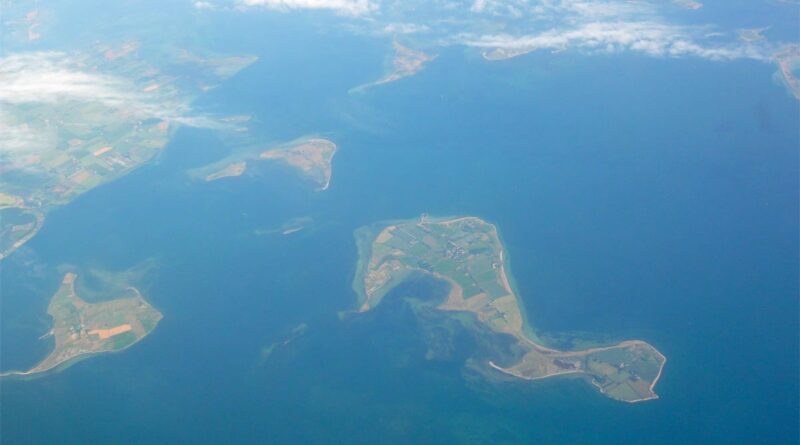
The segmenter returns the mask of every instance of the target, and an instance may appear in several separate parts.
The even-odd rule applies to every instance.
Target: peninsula
[[[574,351],[562,351],[547,347],[527,328],[519,299],[510,283],[503,248],[495,226],[475,217],[435,219],[423,215],[419,220],[404,221],[358,229],[356,235],[360,256],[354,287],[360,297],[360,312],[369,311],[380,303],[383,296],[414,273],[424,273],[449,282],[450,290],[446,300],[438,306],[439,310],[470,312],[491,331],[511,336],[523,353],[518,362],[503,365],[490,361],[489,366],[501,372],[523,379],[532,380],[567,374],[587,376],[598,390],[610,398],[627,402],[638,402],[658,398],[654,390],[667,358],[648,343],[638,340],[625,341],[615,345]]]
[[[215,86],[255,61],[256,57],[200,57],[183,61],[179,69],[170,54],[160,54],[144,59],[138,42],[132,41],[117,45],[99,44],[91,51],[66,55],[54,51],[20,58],[21,67],[11,71],[21,73],[36,72],[28,76],[43,85],[24,89],[13,101],[2,100],[4,143],[26,148],[4,150],[0,164],[0,260],[8,256],[36,235],[51,210],[67,204],[86,192],[124,176],[156,158],[167,144],[176,129],[192,118],[183,115],[193,101],[205,91],[200,85]],[[113,85],[105,94],[113,100],[70,90],[59,83],[48,83],[52,78],[82,79],[86,85],[97,83]],[[45,101],[34,90],[45,87],[54,89]],[[12,84],[19,81],[10,71],[5,83]],[[171,67],[163,72],[160,66]]]
[[[0,205],[0,260],[1,260],[31,239],[43,225],[45,219],[44,214],[41,210],[34,208],[26,208],[23,206],[6,206]]]
[[[48,313],[53,319],[53,327],[49,334],[55,338],[55,348],[45,359],[28,371],[11,371],[0,374],[0,376],[28,376],[68,366],[82,358],[99,353],[120,351],[127,348],[141,340],[151,332],[162,318],[162,314],[145,301],[137,289],[131,287],[126,290],[128,296],[98,303],[87,303],[76,294],[75,287],[76,273],[67,273],[63,278],[61,285],[53,297],[48,307]]]

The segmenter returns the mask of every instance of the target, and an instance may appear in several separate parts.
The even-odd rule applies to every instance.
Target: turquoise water
[[[798,393],[798,246],[798,103],[770,80],[774,68],[750,62],[720,63],[621,56],[533,55],[492,65],[461,49],[448,49],[418,76],[359,95],[348,96],[347,89],[378,77],[385,47],[337,32],[293,34],[291,25],[258,27],[240,41],[218,43],[260,55],[260,61],[198,104],[212,113],[254,114],[252,140],[281,141],[316,132],[339,144],[330,191],[318,193],[288,170],[269,165],[237,179],[193,184],[184,171],[223,157],[231,150],[229,137],[197,129],[181,129],[160,160],[51,214],[39,235],[4,264],[2,279],[2,368],[26,368],[45,356],[50,345],[36,338],[48,329],[46,305],[60,278],[59,265],[124,270],[153,258],[159,266],[138,285],[165,317],[153,334],[127,351],[82,361],[62,372],[30,381],[3,380],[0,407],[3,443],[558,443],[570,444],[797,443]],[[669,358],[654,402],[630,405],[608,400],[583,381],[490,382],[464,366],[481,345],[469,332],[429,313],[417,315],[401,297],[434,298],[443,291],[440,283],[419,279],[395,290],[374,313],[339,320],[337,313],[355,306],[351,282],[357,259],[352,230],[379,220],[413,217],[422,214],[474,214],[499,224],[512,259],[512,271],[537,333],[583,332],[588,338],[646,339]],[[253,231],[305,216],[315,219],[312,229],[289,236],[256,236]],[[300,323],[309,324],[307,332],[263,361],[260,352]],[[426,350],[437,340],[451,346],[439,360],[425,360]]]

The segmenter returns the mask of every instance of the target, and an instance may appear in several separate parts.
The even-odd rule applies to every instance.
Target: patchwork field
[[[124,297],[97,303],[89,303],[81,299],[75,292],[75,282],[77,275],[68,272],[63,279],[61,285],[48,306],[48,313],[53,319],[53,327],[50,333],[55,339],[55,349],[42,361],[30,370],[23,372],[10,372],[3,375],[30,375],[48,371],[88,355],[122,350],[139,341],[150,333],[162,318],[162,314],[150,305],[135,288],[128,288]]]
[[[525,322],[520,303],[507,277],[503,246],[495,226],[475,217],[435,219],[424,216],[418,220],[400,222],[385,226],[377,232],[362,229],[356,233],[361,256],[355,286],[361,298],[360,312],[374,308],[388,292],[413,272],[430,274],[449,283],[450,291],[446,301],[437,307],[446,311],[462,311],[471,313],[493,332],[510,335],[525,352],[518,363],[505,367],[489,362],[490,366],[502,372],[524,379],[532,380],[567,374],[585,374],[601,392],[611,398],[628,402],[635,402],[657,398],[654,388],[660,376],[666,358],[648,343],[637,340],[627,341],[611,346],[574,351],[562,351],[546,347],[525,331]]]

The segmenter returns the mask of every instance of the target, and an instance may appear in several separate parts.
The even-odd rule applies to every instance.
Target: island
[[[290,330],[289,334],[283,335],[281,339],[270,344],[262,348],[259,355],[258,365],[260,366],[265,364],[276,350],[277,349],[287,346],[301,336],[304,335],[308,328],[307,323],[300,323]]]
[[[310,138],[283,147],[279,147],[262,152],[258,157],[262,160],[281,161],[295,168],[318,185],[318,190],[325,190],[329,187],[332,174],[332,161],[337,149],[336,144],[329,140],[320,138]]]
[[[366,312],[376,307],[387,293],[414,274],[429,274],[450,284],[447,299],[436,307],[443,311],[455,311],[471,313],[484,326],[494,333],[510,336],[522,353],[516,362],[503,364],[490,359],[488,366],[505,374],[527,380],[533,380],[569,374],[584,376],[603,394],[613,399],[631,403],[659,398],[653,390],[661,375],[666,359],[657,349],[642,340],[631,340],[612,345],[581,350],[563,351],[545,346],[526,322],[519,298],[511,284],[504,249],[495,226],[477,217],[432,218],[424,215],[418,220],[402,221],[368,226],[357,230],[355,234],[359,252],[359,262],[353,286],[359,296],[359,312]]]
[[[350,90],[351,93],[360,92],[372,87],[396,81],[414,75],[424,68],[425,64],[434,60],[437,56],[432,56],[424,52],[413,50],[401,44],[395,38],[392,45],[394,53],[392,60],[392,68],[390,72],[376,81],[359,86]]]
[[[205,179],[207,181],[211,181],[218,180],[224,178],[241,176],[245,172],[246,168],[246,162],[242,161],[243,162],[238,162],[228,165],[217,171],[206,176]]]
[[[318,137],[304,137],[287,143],[276,145],[266,150],[262,147],[248,146],[239,148],[232,154],[210,164],[192,169],[187,172],[190,177],[208,182],[226,178],[241,176],[252,167],[262,162],[280,162],[298,171],[303,176],[315,184],[317,191],[323,191],[329,188],[332,175],[332,161],[338,146],[331,140]]]
[[[53,328],[48,334],[55,338],[55,348],[45,359],[28,371],[15,371],[3,372],[0,376],[29,376],[57,369],[63,369],[81,359],[101,353],[121,351],[138,342],[151,333],[162,318],[162,314],[150,305],[135,288],[130,287],[125,291],[128,295],[112,300],[95,303],[89,303],[80,298],[75,291],[76,273],[66,273],[59,288],[53,297],[48,307],[48,314],[53,318]]]
[[[309,228],[314,224],[314,219],[310,216],[305,216],[301,217],[294,217],[289,219],[279,226],[268,228],[260,228],[255,230],[254,234],[258,236],[278,234],[285,236],[300,232]]]

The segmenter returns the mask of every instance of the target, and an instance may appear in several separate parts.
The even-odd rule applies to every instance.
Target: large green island
[[[47,357],[28,371],[11,371],[0,374],[0,376],[28,376],[56,369],[61,369],[83,358],[96,354],[123,350],[136,343],[152,332],[162,317],[161,313],[150,305],[135,288],[129,288],[125,291],[131,295],[122,298],[96,303],[87,303],[76,294],[74,284],[77,277],[74,273],[66,273],[61,284],[48,306],[48,313],[53,319],[53,327],[49,334],[55,338],[55,347]]]
[[[360,312],[368,311],[375,307],[388,292],[415,273],[430,274],[449,283],[450,291],[445,301],[438,306],[440,310],[469,312],[492,332],[511,336],[523,352],[519,361],[503,366],[489,360],[488,365],[503,373],[523,379],[532,380],[567,374],[587,376],[600,392],[613,399],[628,402],[638,402],[658,398],[654,389],[667,359],[652,346],[641,340],[626,341],[613,345],[582,350],[564,351],[546,347],[526,325],[520,302],[508,278],[503,248],[495,226],[476,217],[434,219],[423,215],[420,219],[365,227],[355,231],[360,257],[354,287],[360,297]]]

